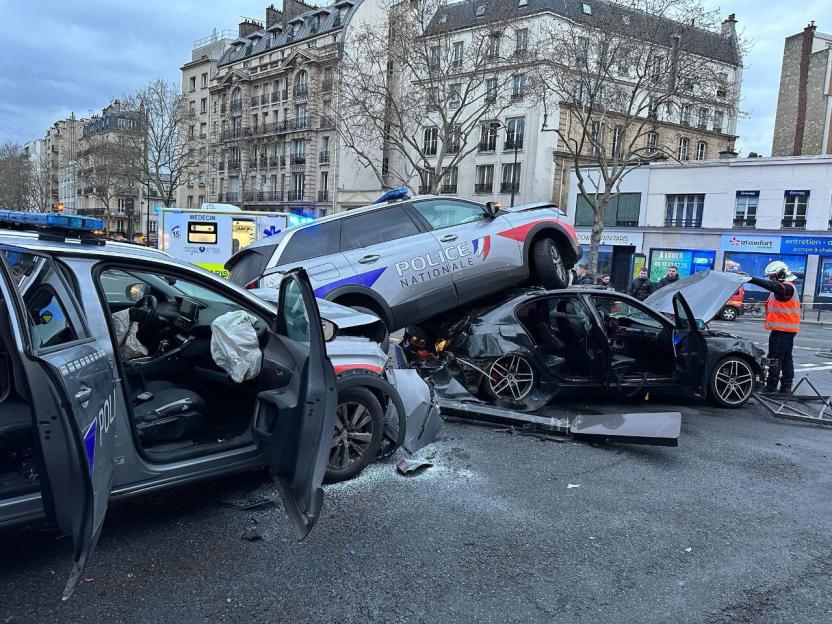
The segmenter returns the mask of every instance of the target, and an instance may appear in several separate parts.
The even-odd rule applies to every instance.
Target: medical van
[[[248,212],[237,209],[233,206],[225,206],[205,204],[204,208],[212,207],[216,209],[184,210],[172,208],[159,210],[159,248],[175,257],[206,269],[227,278],[230,274],[224,267],[225,262],[234,254],[256,241],[295,226],[311,222],[311,218],[284,212]]]

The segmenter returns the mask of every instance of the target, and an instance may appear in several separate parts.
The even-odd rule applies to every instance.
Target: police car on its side
[[[390,331],[410,325],[528,281],[550,288],[566,288],[570,269],[582,257],[573,227],[553,204],[542,202],[505,209],[494,203],[482,204],[446,196],[418,196],[410,199],[406,189],[397,189],[382,196],[373,205],[321,218],[310,224],[290,229],[252,244],[234,255],[225,265],[235,283],[248,287],[268,285],[268,276],[302,266],[307,270],[316,296],[378,315]]]
[[[75,564],[64,594],[71,594],[97,541],[111,495],[124,496],[267,465],[301,538],[313,527],[321,510],[324,476],[344,427],[336,417],[338,383],[324,342],[339,331],[333,323],[322,321],[314,294],[303,269],[286,272],[273,305],[215,275],[146,247],[103,241],[99,219],[0,211],[0,246],[0,468],[0,527],[49,516],[73,539]],[[212,357],[212,323],[221,316],[240,311],[250,314],[262,364],[256,377],[236,384]],[[378,355],[368,351],[354,363],[342,356],[342,365],[355,374],[378,364]],[[129,318],[131,328],[122,336],[114,318]],[[376,389],[387,383],[376,370]],[[126,355],[126,343],[133,345],[133,353]]]

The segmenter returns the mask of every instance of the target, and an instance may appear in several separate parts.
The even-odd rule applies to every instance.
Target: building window
[[[623,140],[623,130],[622,126],[615,126],[613,130],[612,141],[612,152],[613,158],[621,159],[623,152],[622,146]]]
[[[806,228],[806,218],[809,195],[809,190],[785,190],[785,201],[784,214],[782,224],[783,228]]]
[[[201,87],[206,88],[208,85],[208,73],[202,73],[201,76]]]
[[[592,156],[598,156],[601,154],[604,139],[603,134],[603,126],[601,122],[596,120],[592,122],[591,130],[592,144]]]
[[[201,124],[200,122],[200,137],[202,138],[206,138],[207,136],[207,124],[206,122],[202,122]]]
[[[476,168],[476,172],[475,193],[493,193],[494,164],[490,164],[488,165],[478,165]]]
[[[705,160],[707,157],[707,143],[704,141],[698,141],[696,147],[696,160]]]
[[[463,41],[458,41],[453,43],[452,67],[456,69],[462,68],[463,64]]]
[[[680,119],[680,123],[683,125],[688,126],[690,125],[691,113],[692,106],[688,104],[681,106]]]
[[[525,83],[526,77],[524,73],[518,73],[513,76],[512,89],[512,99],[515,100],[521,99],[524,95],[525,87]]]
[[[202,98],[201,101],[201,113],[207,113],[208,111],[208,98]]]
[[[450,85],[449,90],[449,100],[448,105],[450,109],[457,109],[461,106],[462,92],[462,83],[455,83]]]
[[[526,54],[528,50],[528,34],[529,32],[527,28],[517,29],[515,32],[515,55],[521,55]]]
[[[306,96],[308,92],[308,88],[309,76],[305,70],[302,70],[297,73],[295,77],[294,94],[295,97],[301,97]]]
[[[196,77],[194,76],[189,78],[189,91],[192,92],[196,90]]]
[[[192,195],[188,195],[186,199],[186,206],[189,210],[193,208],[193,199],[194,199]]]
[[[759,191],[737,191],[736,195],[735,214],[733,222],[733,227],[756,227],[756,214],[759,197]]]
[[[500,192],[503,193],[519,192],[520,177],[521,169],[521,163],[508,163],[503,165],[502,174],[502,181],[500,187]]]
[[[492,103],[496,101],[497,93],[497,78],[487,78],[486,81],[486,103]]]
[[[479,151],[482,152],[492,152],[496,150],[496,146],[498,126],[493,122],[489,121],[481,124],[480,130],[481,130],[480,136]]]
[[[576,60],[580,63],[585,63],[588,57],[589,43],[588,37],[582,36],[578,36],[576,42],[577,43],[576,50]]]
[[[592,13],[592,9],[591,4],[587,2],[583,2],[582,5],[582,10],[583,14],[587,15],[591,15]]]
[[[439,45],[434,45],[429,48],[429,54],[428,63],[430,69],[439,69],[440,65],[440,57],[441,51]]]
[[[460,125],[455,125],[447,137],[446,148],[446,153],[451,154],[455,154],[459,152],[461,148],[462,138],[462,131]]]
[[[189,113],[192,115],[196,113],[196,104],[195,100],[191,100],[189,103]]]
[[[430,127],[424,129],[424,136],[423,149],[426,155],[433,156],[437,154],[438,134],[438,128],[434,127]]]
[[[680,137],[678,144],[677,157],[679,161],[684,161],[688,160],[689,156],[689,139],[685,137]]]
[[[666,195],[666,206],[665,227],[701,227],[704,205],[704,194],[698,194],[694,195]]]
[[[448,194],[457,194],[458,174],[458,167],[454,166],[446,169],[441,186],[441,193]]]
[[[723,124],[723,111],[715,110],[713,114],[713,124],[712,128],[714,132],[721,133]]]
[[[647,133],[646,138],[646,146],[647,148],[646,152],[649,156],[655,153],[657,149],[658,139],[658,133],[653,131]]]
[[[604,225],[616,227],[638,227],[641,199],[641,193],[622,193],[610,196],[610,201],[604,217]],[[575,226],[592,226],[594,222],[594,210],[582,195],[578,194],[576,201]]]
[[[493,60],[499,58],[500,52],[500,35],[497,33],[492,33],[489,37],[486,53],[488,59]]]
[[[700,107],[698,111],[698,128],[702,130],[707,130],[707,125],[709,114],[709,109],[705,107]]]
[[[524,138],[525,119],[522,117],[517,117],[515,118],[510,118],[506,120],[506,139],[504,147],[504,151],[515,150],[523,150]]]

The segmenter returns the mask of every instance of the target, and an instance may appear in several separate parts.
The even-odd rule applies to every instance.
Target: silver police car
[[[380,316],[390,332],[530,280],[552,289],[568,286],[570,268],[580,259],[582,253],[571,225],[552,203],[529,204],[508,209],[493,203],[482,204],[446,196],[419,196],[412,198],[394,196],[393,200],[329,216],[257,242],[234,255],[225,265],[235,283],[248,287],[268,284],[268,276],[302,266],[306,269],[316,296]]]
[[[258,466],[268,466],[301,538],[316,523],[323,500],[322,483],[329,459],[337,400],[335,374],[325,348],[325,334],[336,331],[322,323],[313,291],[303,269],[284,274],[276,307],[212,274],[151,249],[100,240],[94,231],[104,225],[99,220],[57,215],[29,215],[0,210],[0,222],[39,233],[0,230],[0,464],[0,526],[35,520],[45,512],[73,539],[75,563],[64,596],[71,594],[97,541],[111,496],[126,496]],[[253,331],[259,365],[257,373],[236,382],[217,362],[211,324],[240,312]],[[113,319],[128,319],[129,327],[124,336]]]

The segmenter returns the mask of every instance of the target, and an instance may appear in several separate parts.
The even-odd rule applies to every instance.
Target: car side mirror
[[[127,286],[125,290],[125,294],[128,300],[133,302],[137,302],[139,301],[150,293],[149,287],[146,283],[140,282],[136,282]]]
[[[499,212],[501,207],[498,202],[489,201],[485,205],[485,211],[488,217],[493,218],[497,216]]]
[[[333,340],[337,336],[338,328],[336,324],[326,319],[322,318],[321,321],[322,323],[323,335],[325,342],[329,342]]]
[[[696,326],[699,330],[703,330],[706,329],[706,323],[701,319],[695,319],[695,322]]]

